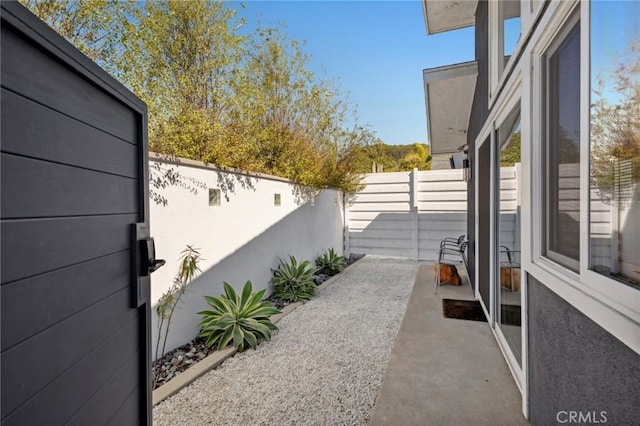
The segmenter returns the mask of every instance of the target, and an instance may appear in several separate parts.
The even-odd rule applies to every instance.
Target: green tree
[[[425,144],[419,143],[415,143],[411,145],[410,144],[411,150],[405,154],[400,162],[400,170],[411,170],[415,168],[422,170],[430,170],[431,166],[431,157],[429,147]]]
[[[127,65],[127,61],[131,61],[131,55],[124,47],[129,41],[138,39],[138,27],[132,23],[144,15],[141,10],[142,4],[133,1],[107,0],[19,0],[32,12],[113,76],[134,89],[135,76],[124,71],[137,65],[133,64]],[[178,186],[194,193],[206,187],[202,182],[182,177],[173,166],[166,164],[154,163],[150,170],[150,197],[155,203],[166,205],[168,200],[162,195],[162,189],[168,186]],[[148,116],[153,123],[156,114],[152,108]],[[163,154],[164,159],[170,157]],[[148,104],[150,99],[144,99]]]
[[[352,151],[350,160],[354,170],[360,173],[369,173],[374,172],[379,168],[386,172],[390,172],[397,171],[397,161],[387,152],[388,145],[384,144],[381,140],[377,139],[374,143],[367,145],[358,147]]]
[[[500,163],[501,167],[509,167],[521,162],[521,131],[516,131],[518,132],[513,133],[510,141],[506,148],[503,149],[500,154]]]
[[[318,159],[312,145],[315,141],[311,140],[311,118],[312,97],[318,98],[324,95],[319,88],[313,86],[313,74],[306,68],[309,58],[300,48],[297,41],[289,39],[276,29],[261,29],[256,32],[247,53],[243,68],[239,70],[238,77],[235,81],[235,91],[234,108],[232,114],[237,126],[238,135],[252,152],[250,157],[254,159],[253,169],[257,171],[276,174],[308,181],[305,171],[310,170]]]
[[[326,79],[318,79],[308,68],[310,58],[303,50],[304,45],[289,38],[283,30],[275,28],[257,30],[248,50],[244,66],[239,72],[236,84],[234,119],[240,129],[239,135],[254,152],[255,163],[251,166],[258,171],[284,176],[303,184],[319,188],[334,186],[350,191],[356,187],[359,177],[356,173],[352,173],[348,159],[350,151],[370,141],[372,134],[364,127],[356,125],[347,127],[349,112],[352,107],[342,95],[336,83]]]
[[[85,0],[81,1],[69,0],[19,0],[31,11],[95,62],[113,74],[118,74],[114,64],[119,54],[122,38],[128,23],[130,14],[137,8],[133,1],[105,0]]]
[[[352,153],[352,161],[354,169],[361,173],[371,173],[375,166],[381,167],[384,172],[409,171],[415,168],[422,170],[429,170],[431,165],[431,158],[429,147],[425,144],[419,143],[415,143],[407,145],[388,145],[377,139],[374,143],[360,147]]]
[[[211,163],[223,170],[235,168],[284,176],[305,185],[321,188],[333,185],[350,192],[357,187],[360,176],[352,168],[351,153],[359,147],[371,143],[372,133],[350,116],[354,108],[340,92],[336,84],[326,79],[319,79],[308,69],[309,59],[303,44],[291,39],[281,29],[262,29],[252,36],[241,36],[238,32],[244,22],[236,17],[236,12],[220,1],[187,1],[161,0],[143,3],[106,0],[89,0],[85,1],[23,0],[39,16],[127,86],[148,105],[149,148],[171,159],[183,157]],[[152,196],[156,202],[164,202],[159,190],[169,185],[179,185],[195,192],[199,186],[197,182],[186,182],[170,166],[151,170]],[[222,171],[218,176],[223,188],[233,188],[233,181]]]
[[[120,80],[133,90],[149,107],[149,141],[150,149],[161,153],[195,159],[212,157],[217,165],[226,168],[225,155],[228,149],[223,148],[225,114],[232,91],[230,84],[234,71],[238,68],[243,50],[243,39],[236,31],[244,22],[235,18],[236,13],[221,2],[183,1],[164,1],[145,2],[134,10],[122,43],[123,54],[118,58],[117,67],[120,71]]]
[[[635,39],[630,45],[626,52],[622,55],[616,68],[612,74],[613,88],[606,92],[604,80],[599,76],[597,85],[593,89],[593,102],[591,112],[591,182],[598,190],[602,199],[606,202],[613,202],[624,204],[632,194],[630,184],[640,182],[640,39]]]

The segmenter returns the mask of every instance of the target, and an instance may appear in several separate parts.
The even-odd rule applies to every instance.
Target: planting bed
[[[417,272],[418,264],[414,261],[366,257],[325,284],[323,289],[309,302],[292,311],[278,322],[279,331],[272,340],[259,345],[256,350],[248,350],[228,358],[220,365],[170,395],[155,406],[153,412],[154,425],[163,426],[204,424],[291,425],[361,425],[369,422],[373,408]]]
[[[205,345],[205,338],[197,337],[188,343],[173,350],[166,354],[161,359],[154,362],[152,373],[153,377],[158,377],[154,389],[158,388],[199,362],[217,349],[215,345],[211,347]]]
[[[156,389],[168,382],[205,358],[217,349],[215,345],[212,347],[205,346],[205,338],[197,337],[191,341],[169,352],[162,358],[153,362],[152,369],[152,377],[157,377],[154,388]],[[271,297],[267,299],[273,303],[276,308],[281,309],[290,303],[277,298]],[[315,281],[317,286],[321,287],[330,277],[324,274],[317,274]],[[351,265],[365,256],[361,254],[352,254],[346,260],[347,266]]]

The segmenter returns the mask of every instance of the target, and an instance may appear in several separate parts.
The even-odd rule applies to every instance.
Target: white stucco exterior
[[[153,353],[158,332],[155,308],[160,297],[170,286],[177,271],[181,251],[189,244],[199,249],[203,259],[200,263],[202,274],[189,285],[173,317],[166,349],[170,350],[191,340],[198,334],[200,317],[196,313],[207,308],[203,295],[221,295],[223,281],[227,281],[238,290],[248,280],[252,280],[254,291],[270,287],[271,268],[276,268],[279,262],[278,258],[293,255],[300,260],[313,260],[325,249],[334,248],[339,254],[343,254],[343,197],[340,191],[329,189],[318,194],[313,201],[306,201],[296,197],[294,184],[279,178],[262,176],[250,178],[253,189],[236,183],[234,192],[228,192],[228,202],[222,193],[220,206],[209,206],[209,188],[218,188],[218,170],[189,162],[173,165],[182,177],[192,177],[205,184],[208,189],[200,189],[194,194],[178,186],[169,186],[159,191],[168,201],[166,207],[150,201],[150,216],[151,234],[155,240],[157,258],[166,260],[166,265],[153,274],[151,287],[153,346]],[[275,193],[280,193],[281,206],[274,206]]]

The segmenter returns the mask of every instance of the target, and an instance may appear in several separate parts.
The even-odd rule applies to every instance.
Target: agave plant
[[[315,260],[316,267],[318,268],[318,272],[324,274],[331,276],[335,275],[339,273],[345,268],[346,260],[345,256],[339,256],[332,247],[327,251],[323,252],[323,254]]]
[[[273,271],[274,274],[271,281],[275,289],[274,296],[283,300],[291,302],[296,302],[300,300],[307,300],[311,298],[315,292],[314,275],[317,269],[311,266],[309,261],[298,262],[295,257],[290,255],[288,262],[281,259],[279,267]]]
[[[247,280],[240,295],[237,293],[231,285],[226,282],[223,283],[225,294],[217,297],[205,296],[206,301],[213,309],[197,313],[203,316],[200,326],[201,327],[200,336],[206,338],[206,344],[210,346],[217,342],[219,350],[225,348],[231,340],[238,351],[242,351],[246,348],[246,344],[255,349],[261,339],[270,340],[272,330],[278,329],[268,317],[282,312],[274,308],[271,302],[262,300],[266,290],[252,293],[252,282]]]

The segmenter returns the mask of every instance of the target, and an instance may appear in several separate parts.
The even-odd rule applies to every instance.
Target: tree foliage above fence
[[[419,143],[415,143],[407,145],[388,145],[377,139],[376,143],[359,146],[352,150],[350,159],[354,170],[360,173],[370,173],[376,170],[386,172],[409,171],[415,168],[422,170],[430,170],[432,157],[429,148],[426,144]]]
[[[513,166],[517,163],[521,163],[521,132],[516,130],[512,135],[508,145],[504,148],[502,150],[500,154],[500,167],[509,167]]]
[[[118,54],[120,35],[124,34],[128,22],[128,18],[135,8],[135,4],[131,2],[96,0],[84,0],[79,2],[72,0],[19,0],[31,11],[95,62],[113,74],[114,68],[110,66],[113,60]]]
[[[633,40],[619,59],[608,82],[604,75],[598,75],[596,83],[592,89],[591,122],[591,183],[597,190],[602,200],[609,204],[613,202],[623,206],[633,195],[632,186],[640,181],[640,38]]]
[[[309,56],[303,52],[304,45],[288,37],[283,28],[260,28],[252,35],[242,35],[240,30],[244,24],[235,11],[221,1],[161,1],[139,2],[107,0],[21,0],[28,8],[129,88],[148,105],[150,149],[161,154],[204,161],[223,169],[234,168],[277,175],[317,188],[332,186],[351,192],[358,187],[359,176],[352,160],[354,151],[375,141],[373,134],[367,127],[356,124],[355,109],[333,80],[316,76],[309,69]]]

